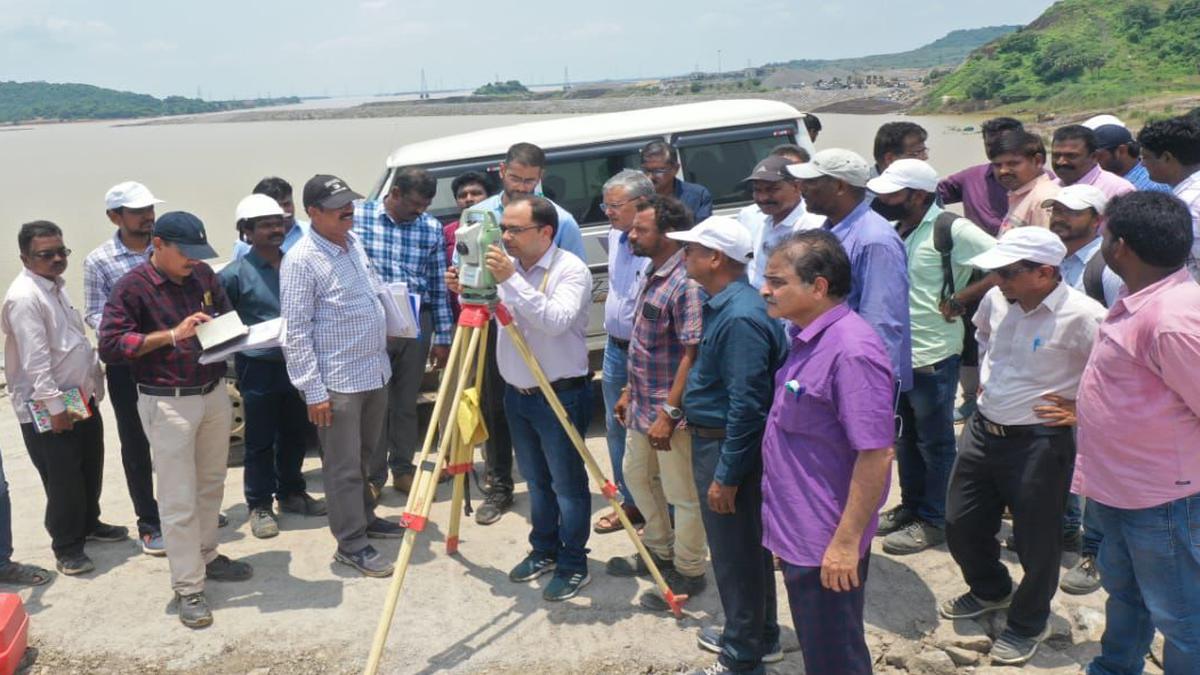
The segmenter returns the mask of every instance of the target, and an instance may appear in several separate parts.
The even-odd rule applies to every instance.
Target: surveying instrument
[[[509,311],[498,299],[495,279],[484,263],[489,247],[500,244],[501,231],[493,211],[470,208],[463,212],[456,234],[456,251],[459,257],[462,308],[421,450],[416,459],[416,471],[400,524],[406,528],[388,592],[364,673],[377,674],[418,534],[424,531],[442,471],[453,478],[451,516],[446,543],[447,554],[457,553],[467,476],[473,461],[473,446],[463,442],[456,418],[468,386],[483,387],[487,336],[493,315],[510,338],[585,465],[588,473],[610,504],[674,615],[680,619],[687,596],[673,593],[616,498],[618,488],[606,478],[571,421],[541,367],[515,324]]]

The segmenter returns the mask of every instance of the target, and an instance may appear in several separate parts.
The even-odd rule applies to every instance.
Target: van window
[[[680,135],[674,140],[679,149],[684,180],[705,186],[711,192],[715,206],[732,206],[750,201],[749,192],[741,181],[751,173],[755,165],[769,154],[776,145],[794,142],[795,124],[694,134]]]

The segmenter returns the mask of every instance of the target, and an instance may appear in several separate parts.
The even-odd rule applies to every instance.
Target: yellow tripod
[[[483,380],[487,334],[492,313],[507,333],[536,380],[539,388],[584,462],[588,472],[617,515],[660,591],[676,617],[682,618],[682,606],[688,596],[673,593],[616,498],[618,488],[607,479],[587,448],[522,335],[515,327],[511,313],[502,304],[493,303],[489,305],[464,303],[452,343],[447,366],[443,374],[422,449],[416,460],[417,468],[401,522],[406,528],[392,579],[364,673],[370,675],[377,674],[414,547],[416,536],[425,528],[438,483],[438,478],[443,469],[454,478],[450,525],[446,544],[448,553],[453,554],[457,551],[466,477],[472,461],[473,447],[458,441],[457,415],[464,394],[472,378],[478,388]],[[448,419],[435,455],[430,457],[441,419]],[[448,400],[449,414],[444,418],[442,414]]]

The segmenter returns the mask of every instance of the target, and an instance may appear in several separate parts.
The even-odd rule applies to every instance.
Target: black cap
[[[785,167],[796,162],[786,157],[772,155],[759,162],[754,168],[751,174],[741,182],[746,182],[760,180],[771,182],[775,182],[793,179]]]
[[[1094,130],[1094,134],[1097,148],[1102,149],[1110,150],[1122,145],[1131,143],[1135,140],[1128,128],[1114,124],[1106,124],[1098,127]]]
[[[217,253],[208,243],[204,226],[200,219],[191,213],[180,211],[174,211],[162,215],[156,221],[153,228],[153,236],[170,243],[179,249],[186,256],[191,259],[210,259],[218,257]]]
[[[339,209],[357,199],[362,199],[363,196],[355,192],[341,179],[331,175],[315,175],[306,182],[303,192],[303,202],[306,209],[315,206],[324,209]]]

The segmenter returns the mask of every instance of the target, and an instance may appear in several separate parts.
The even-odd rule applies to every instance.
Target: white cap
[[[853,151],[837,148],[830,148],[816,153],[808,163],[789,165],[787,170],[798,179],[811,179],[827,176],[842,180],[856,187],[865,187],[870,176],[870,166],[862,157]]]
[[[748,263],[753,256],[753,245],[749,230],[735,219],[725,216],[711,216],[689,230],[678,232],[668,232],[667,236],[676,241],[696,243],[710,249],[722,252],[734,261],[744,264]]]
[[[1024,226],[1011,229],[1001,236],[997,245],[988,251],[974,257],[968,263],[984,270],[994,270],[1021,261],[1028,261],[1058,267],[1066,256],[1066,247],[1058,236],[1046,228],[1035,226]]]
[[[125,208],[138,209],[160,204],[165,202],[154,197],[152,193],[141,183],[130,181],[126,181],[113,186],[105,195],[106,210],[111,210],[119,208]]]
[[[907,158],[894,161],[884,172],[875,178],[868,181],[866,187],[877,194],[891,194],[904,189],[910,189],[933,193],[937,191],[938,179],[936,171],[924,160]]]
[[[1081,125],[1093,130],[1101,126],[1108,125],[1114,125],[1124,127],[1126,126],[1120,119],[1113,115],[1109,114],[1100,114],[1092,117],[1084,121]]]
[[[236,221],[267,216],[286,216],[285,212],[273,198],[262,194],[251,194],[240,201],[236,207],[235,216]]]
[[[1055,202],[1060,203],[1070,209],[1080,211],[1089,208],[1094,209],[1099,216],[1104,214],[1108,201],[1108,196],[1096,186],[1078,183],[1061,188],[1055,197],[1044,200],[1041,204],[1042,208],[1051,208]]]

